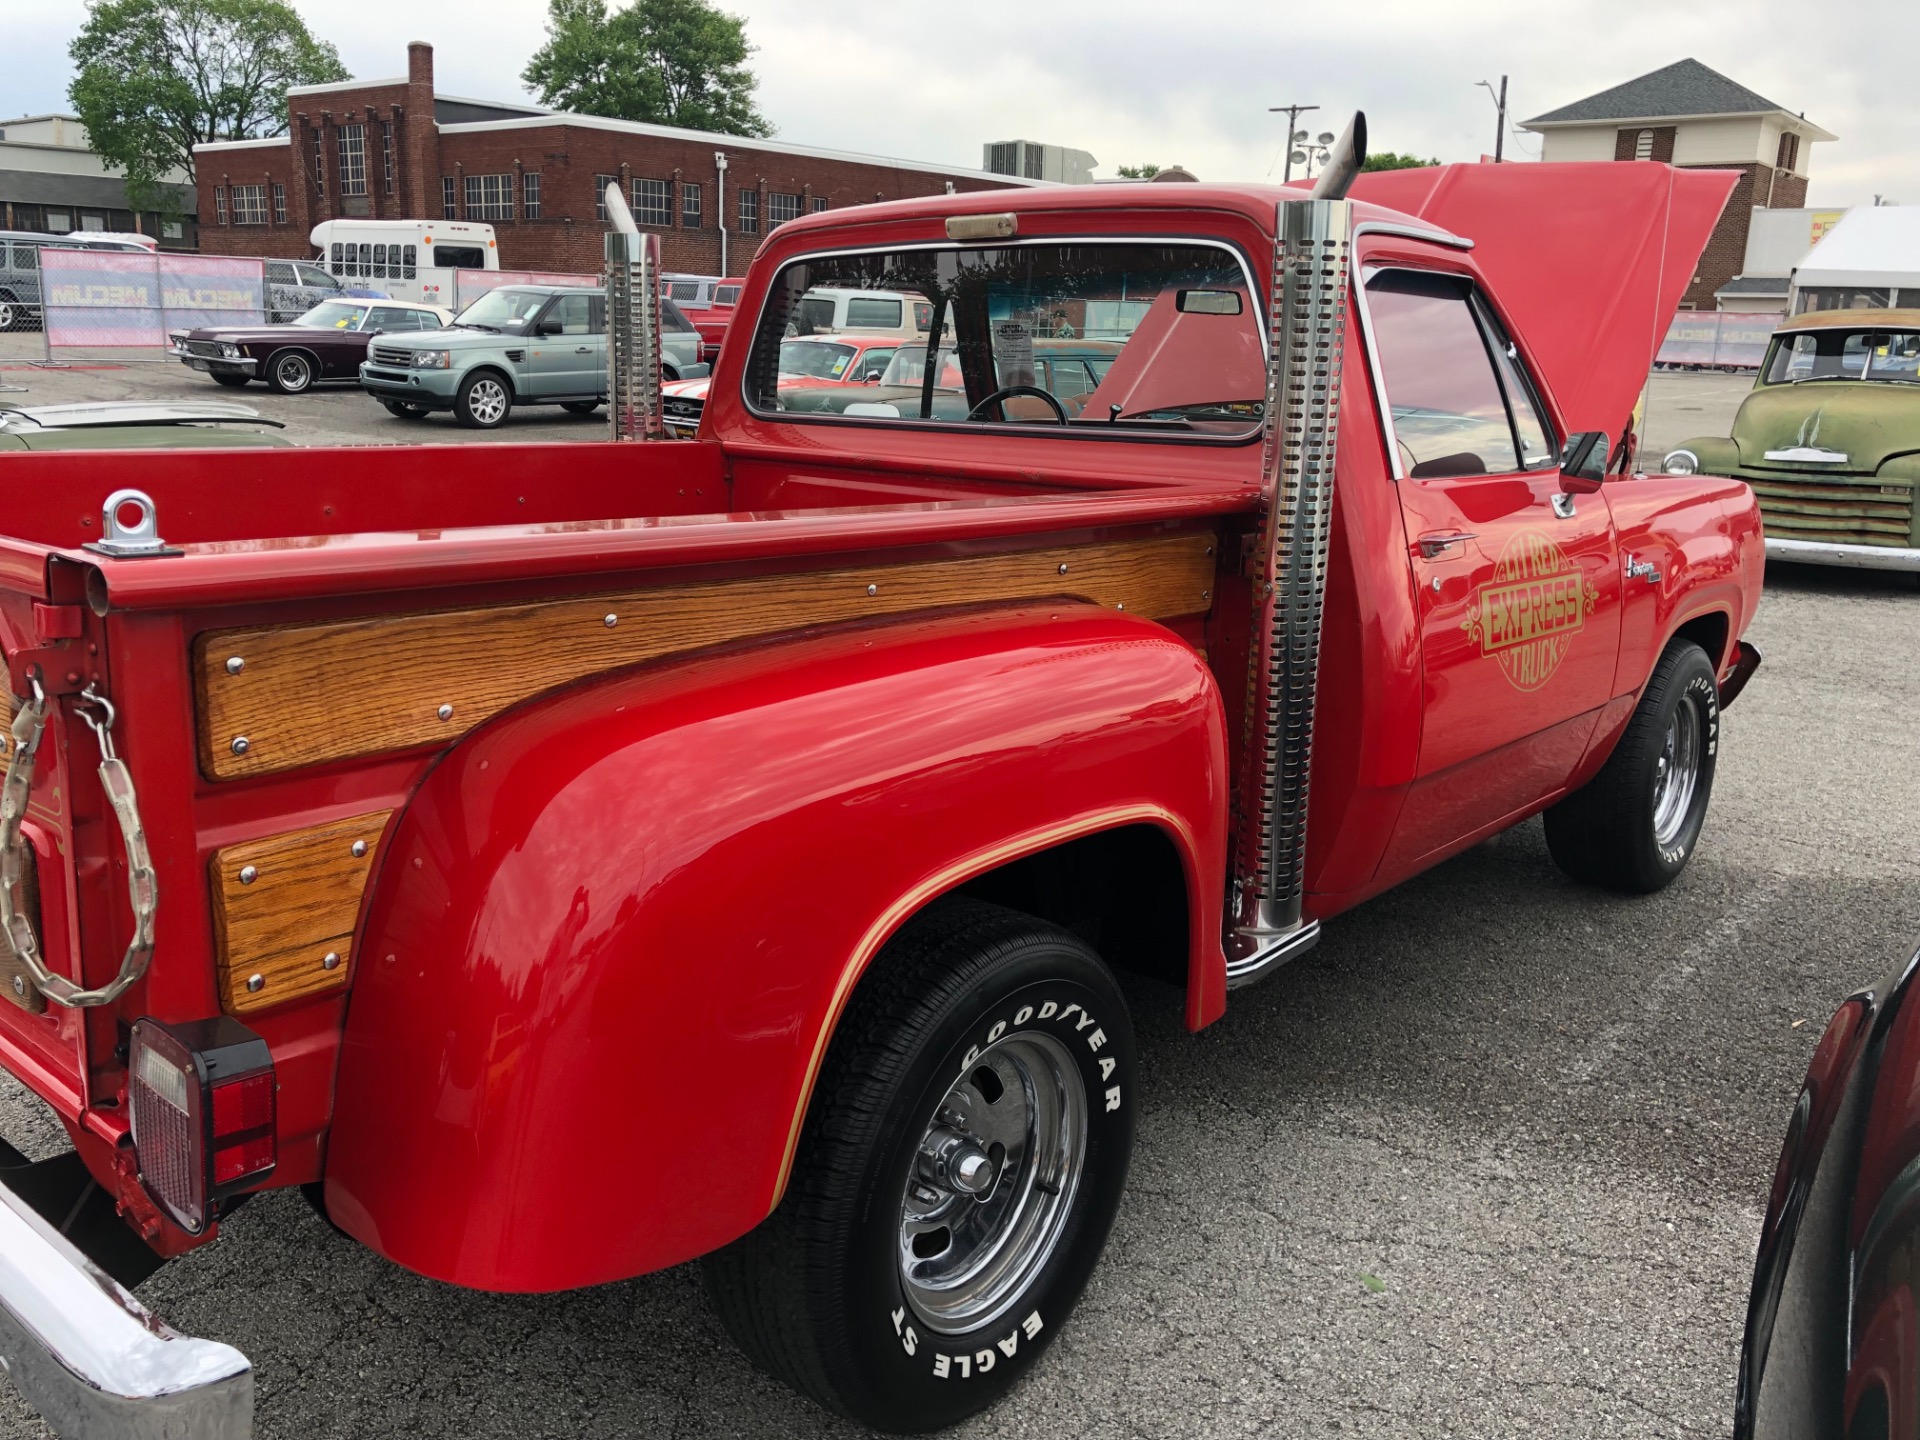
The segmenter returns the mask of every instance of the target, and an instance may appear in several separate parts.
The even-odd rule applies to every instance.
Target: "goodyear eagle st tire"
[[[1572,878],[1616,890],[1649,893],[1662,889],[1684,869],[1698,841],[1713,787],[1719,734],[1719,691],[1712,663],[1697,644],[1677,638],[1665,649],[1617,746],[1593,780],[1546,811],[1545,826],[1548,847],[1557,865]]]
[[[243,388],[250,382],[250,377],[242,373],[214,371],[211,376],[215,383],[225,388]]]
[[[950,898],[928,908],[890,942],[856,990],[829,1049],[812,1098],[783,1201],[761,1226],[704,1262],[709,1293],[725,1326],[756,1365],[832,1410],[878,1430],[913,1433],[939,1429],[988,1407],[1018,1382],[1062,1327],[1100,1256],[1123,1188],[1132,1148],[1138,1074],[1131,1022],[1113,977],[1087,945],[1064,931],[999,906]]]
[[[453,409],[457,422],[466,428],[493,429],[504,424],[512,408],[512,391],[506,380],[498,372],[480,369],[466,377],[459,386]]]

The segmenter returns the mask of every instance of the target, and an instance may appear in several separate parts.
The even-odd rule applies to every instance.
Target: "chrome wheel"
[[[12,331],[15,327],[16,319],[15,308],[10,302],[0,301],[0,332]]]
[[[296,354],[280,356],[274,363],[274,377],[277,388],[288,393],[297,393],[307,388],[312,380],[312,367],[304,357]]]
[[[922,1138],[903,1196],[897,1258],[905,1292],[929,1328],[952,1335],[991,1323],[1016,1302],[1053,1253],[1065,1227],[1087,1157],[1087,1099],[1079,1069],[1063,1044],[1050,1034],[1029,1031],[1007,1036],[986,1048],[941,1101]]]
[[[1667,726],[1661,751],[1656,761],[1653,800],[1653,822],[1655,842],[1664,848],[1675,844],[1685,829],[1697,786],[1699,773],[1701,728],[1699,707],[1691,694],[1683,693]]]
[[[473,383],[467,392],[467,408],[474,422],[484,427],[500,423],[508,408],[508,399],[504,386],[498,381],[488,377],[482,377]]]

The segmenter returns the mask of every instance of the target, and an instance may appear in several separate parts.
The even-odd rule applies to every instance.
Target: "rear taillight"
[[[129,1091],[133,1139],[141,1180],[150,1195],[184,1230],[198,1235],[215,1215],[220,1200],[265,1178],[275,1165],[275,1079],[271,1055],[264,1041],[236,1020],[221,1018],[168,1025],[145,1017],[134,1024],[129,1049]]]

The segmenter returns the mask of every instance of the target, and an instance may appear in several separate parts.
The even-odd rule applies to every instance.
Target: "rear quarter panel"
[[[812,1079],[850,989],[893,929],[937,894],[1021,854],[1119,824],[1155,824],[1171,838],[1188,875],[1191,951],[1212,1013],[1224,999],[1219,937],[1228,775],[1221,698],[1200,655],[1159,626],[1088,605],[1055,605],[922,619],[761,646],[606,680],[521,708],[468,738],[430,775],[393,835],[369,910],[340,1068],[326,1184],[329,1212],[347,1231],[403,1265],[438,1279],[491,1290],[553,1290],[612,1280],[686,1260],[742,1235],[777,1203]]]

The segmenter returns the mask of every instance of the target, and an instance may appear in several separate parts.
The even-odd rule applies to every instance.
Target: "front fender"
[[[1221,700],[1202,659],[1161,627],[1086,605],[1056,605],[914,620],[735,650],[595,681],[515,710],[466,739],[429,776],[394,832],[368,913],[342,1051],[325,1184],[334,1221],[388,1258],[434,1278],[490,1290],[555,1290],[609,1281],[683,1261],[736,1239],[777,1203],[813,1076],[857,975],[896,927],[935,895],[1018,855],[1117,824],[1155,823],[1171,838],[1187,871],[1193,975],[1217,990],[1228,779]]]

